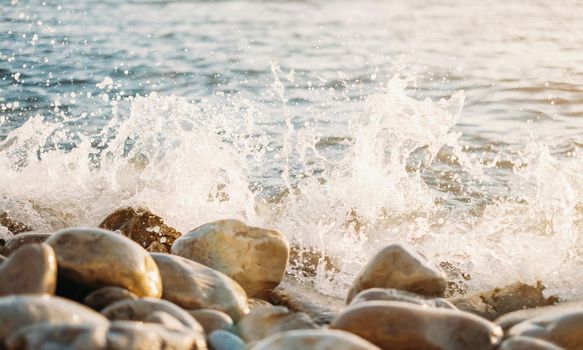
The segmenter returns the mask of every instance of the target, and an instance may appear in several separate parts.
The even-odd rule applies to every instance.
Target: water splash
[[[471,152],[454,128],[462,113],[463,92],[438,101],[416,99],[409,94],[406,80],[394,78],[362,102],[335,138],[326,138],[308,123],[297,123],[289,108],[282,81],[294,79],[293,75],[286,76],[274,64],[275,88],[281,102],[279,117],[264,113],[260,105],[240,98],[192,102],[173,96],[150,95],[112,102],[113,117],[98,132],[89,137],[67,127],[65,122],[44,121],[41,115],[30,119],[21,127],[12,131],[0,145],[0,209],[40,230],[49,231],[70,225],[97,225],[107,214],[122,206],[145,205],[182,231],[219,218],[238,218],[256,225],[275,227],[285,233],[294,244],[317,247],[334,262],[334,270],[319,266],[314,277],[304,277],[326,294],[343,296],[349,282],[374,251],[393,241],[405,241],[415,245],[430,258],[460,275],[452,278],[464,289],[477,290],[513,282],[542,280],[551,292],[566,297],[583,296],[583,289],[574,282],[581,278],[581,252],[583,156],[575,153],[563,160],[553,156],[550,147],[534,139],[526,148],[490,158],[479,152]],[[489,186],[493,169],[502,174],[508,192],[500,196],[500,189]],[[500,158],[508,158],[512,166],[495,166]],[[277,133],[268,128],[276,118]]]

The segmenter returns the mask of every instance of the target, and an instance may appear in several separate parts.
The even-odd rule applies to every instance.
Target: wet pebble
[[[163,313],[175,319],[184,327],[193,332],[204,334],[203,328],[189,313],[172,303],[165,300],[150,298],[140,298],[136,300],[130,299],[121,300],[110,305],[101,311],[104,316],[111,320],[118,320],[139,321],[163,324],[171,328],[174,324],[173,321],[162,315]]]
[[[330,328],[348,331],[360,336],[382,348],[397,350],[405,349],[460,350],[486,350],[495,349],[501,340],[503,334],[501,328],[492,323],[467,312],[422,306],[409,303],[393,301],[369,301],[352,305],[343,312],[331,323]]]
[[[547,297],[543,295],[544,286],[540,284],[533,286],[520,282],[515,283],[488,291],[473,294],[449,299],[450,302],[455,305],[461,310],[473,313],[490,320],[494,320],[499,317],[507,313],[518,310],[543,306],[554,305],[559,299],[553,296]]]
[[[431,298],[413,293],[395,289],[375,288],[367,289],[357,294],[350,303],[352,305],[368,301],[398,301],[431,307],[450,309],[456,310],[457,308],[451,303],[445,299],[439,298]]]
[[[516,337],[511,337],[503,341],[501,345],[498,350],[564,350],[564,348],[555,345],[549,342],[542,340],[534,338],[519,336],[514,336]]]
[[[84,300],[84,304],[97,311],[100,311],[106,307],[118,301],[128,299],[136,300],[138,297],[133,293],[126,289],[119,287],[113,286],[108,287],[104,287],[96,290],[90,293]]]
[[[208,335],[217,330],[232,330],[233,326],[233,321],[230,316],[221,311],[208,309],[201,309],[197,310],[191,310],[187,312],[203,327],[206,334]]]
[[[379,251],[361,270],[350,287],[347,297],[347,302],[350,302],[355,295],[364,290],[371,288],[389,288],[403,290],[427,296],[436,296],[440,295],[444,292],[447,285],[445,274],[437,267],[432,265],[424,256],[417,252],[414,248],[404,244],[398,243],[387,246]]]
[[[527,320],[512,327],[508,333],[511,336],[523,336],[542,339],[567,349],[583,349],[583,316],[583,310],[570,310],[560,313],[544,315]]]
[[[26,245],[16,251],[0,265],[0,296],[16,294],[54,294],[56,289],[57,277],[57,266],[55,254],[52,248],[45,244]]]
[[[125,236],[131,239],[150,252],[169,252],[173,242],[182,234],[175,229],[165,224],[164,219],[154,214],[148,208],[136,208],[128,207],[119,209],[103,220],[103,222],[98,227],[113,231],[119,231]]]
[[[220,272],[203,265],[182,257],[163,253],[150,253],[161,271],[163,282],[163,298],[187,310],[196,309],[214,309],[224,312],[236,321],[249,312],[245,291],[233,280]]]
[[[254,309],[238,323],[237,327],[242,338],[247,342],[255,341],[263,339],[273,334],[285,331],[304,329],[316,329],[318,327],[310,317],[304,313],[296,313],[290,312],[287,308],[280,306],[263,306]]]
[[[338,330],[322,330],[301,330],[289,331],[275,334],[265,339],[250,346],[248,350],[296,350],[300,349],[323,350],[380,350],[378,347],[363,339],[351,333]]]
[[[94,228],[70,228],[55,233],[45,242],[53,248],[57,256],[58,272],[68,278],[77,283],[95,288],[106,286],[118,286],[127,289],[138,296],[160,297],[162,293],[161,277],[157,265],[145,250],[136,243],[125,237],[110,231]]]
[[[0,349],[8,336],[27,326],[44,323],[51,324],[61,323],[76,324],[101,325],[108,323],[107,319],[103,316],[95,311],[75,302],[55,296],[42,295],[23,295],[19,296],[8,296],[0,298]]]
[[[248,226],[243,222],[236,220],[222,220],[203,225],[177,239],[172,246],[172,253],[195,261],[222,272],[239,283],[249,296],[265,295],[280,283],[287,267],[289,256],[289,245],[285,236],[277,231]]]

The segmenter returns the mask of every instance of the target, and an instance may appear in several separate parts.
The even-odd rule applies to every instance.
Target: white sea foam
[[[206,102],[192,103],[178,97],[153,95],[133,98],[129,114],[117,111],[99,134],[92,137],[79,136],[74,149],[66,150],[48,146],[72,139],[60,123],[45,122],[40,115],[29,120],[0,143],[0,208],[42,232],[75,225],[97,225],[108,213],[122,206],[143,205],[167,219],[168,223],[183,231],[220,218],[238,218],[256,225],[275,227],[303,246],[316,246],[337,261],[340,271],[331,274],[321,269],[312,281],[321,292],[342,296],[354,275],[378,247],[398,240],[414,244],[432,260],[469,275],[469,280],[456,276],[458,283],[474,291],[520,280],[527,282],[542,280],[552,292],[567,298],[583,295],[583,288],[575,282],[583,278],[580,240],[582,207],[583,163],[579,154],[562,161],[552,156],[548,147],[534,140],[526,149],[512,153],[514,170],[506,170],[508,193],[485,200],[478,210],[468,210],[469,205],[456,201],[460,193],[428,184],[428,179],[445,181],[452,187],[461,186],[461,176],[471,178],[478,199],[489,194],[487,169],[493,167],[478,154],[465,153],[459,133],[452,131],[462,112],[463,92],[441,101],[419,100],[407,95],[405,81],[396,78],[366,100],[347,125],[340,157],[330,155],[317,146],[321,136],[311,127],[295,127],[284,105],[281,119],[288,131],[269,135],[259,121],[266,119],[250,101],[237,101],[223,105]],[[284,89],[276,83],[282,102],[286,102]],[[437,158],[444,151],[446,161]]]

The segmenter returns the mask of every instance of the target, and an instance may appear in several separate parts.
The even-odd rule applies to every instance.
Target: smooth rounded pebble
[[[245,349],[245,344],[242,339],[230,332],[223,330],[216,330],[210,334],[208,338],[208,342],[212,349],[217,350],[241,350]]]
[[[347,297],[347,302],[350,302],[355,295],[364,290],[372,288],[389,288],[403,290],[427,296],[437,296],[442,294],[445,290],[447,283],[445,274],[438,268],[432,265],[424,256],[417,252],[414,248],[404,244],[398,243],[387,246],[379,251],[361,270],[350,287]]]
[[[214,309],[227,313],[235,322],[249,312],[246,293],[236,282],[220,272],[203,265],[182,257],[163,253],[150,253],[158,266],[163,280],[163,291],[162,298],[172,302],[184,309]]]
[[[208,335],[217,330],[231,330],[233,327],[233,321],[231,317],[225,313],[217,310],[207,309],[201,309],[197,310],[189,310],[187,311],[203,328],[206,334]]]
[[[19,296],[9,296],[0,298],[0,349],[8,336],[25,327],[37,324],[45,323],[50,324],[60,323],[79,324],[100,325],[108,323],[107,319],[100,314],[80,304],[56,296],[40,295],[23,295]]]
[[[331,330],[319,329],[317,330],[297,330],[284,332],[275,334],[251,346],[248,350],[296,350],[300,349],[321,350],[380,350],[378,347],[363,339],[353,334],[338,330]]]
[[[564,348],[555,345],[549,342],[539,339],[527,337],[519,336],[514,336],[516,337],[511,337],[503,341],[501,345],[497,350],[564,350]]]
[[[532,319],[545,316],[550,317],[554,315],[558,315],[566,312],[579,310],[583,312],[583,301],[574,301],[570,302],[567,302],[554,305],[514,311],[504,315],[496,319],[495,323],[502,327],[505,332],[514,326],[529,319]]]
[[[561,313],[542,316],[527,320],[512,327],[508,333],[511,336],[525,336],[545,340],[568,349],[583,349],[583,310],[570,310]]]
[[[8,350],[54,350],[58,349],[77,350],[201,350],[207,350],[205,339],[201,335],[183,330],[171,329],[158,324],[124,321],[116,321],[108,324],[93,325],[87,324],[41,324],[25,328],[10,336],[8,343]]]
[[[57,257],[58,272],[77,283],[93,287],[118,286],[129,290],[138,296],[153,297],[160,297],[162,293],[161,277],[157,266],[146,250],[128,238],[110,231],[94,228],[71,228],[54,233],[46,242],[54,249]]]
[[[109,286],[98,289],[90,293],[84,300],[84,304],[97,311],[100,311],[106,307],[118,301],[128,299],[136,300],[138,298],[135,294],[124,288],[113,286]]]
[[[172,253],[195,261],[222,272],[239,283],[249,296],[265,295],[280,283],[286,270],[289,258],[289,244],[284,235],[277,231],[248,226],[243,222],[236,220],[220,220],[203,225],[177,239],[172,246]]]
[[[13,252],[24,246],[32,244],[39,244],[44,242],[52,235],[48,233],[28,232],[16,235],[5,242],[3,249],[3,254],[9,256]]]
[[[280,306],[262,306],[254,309],[238,323],[237,327],[241,336],[246,342],[257,341],[268,337],[276,333],[292,330],[307,329],[316,329],[318,327],[308,315],[302,312],[296,313],[290,312],[287,308]]]
[[[470,349],[477,350],[486,350],[495,349],[501,340],[503,334],[501,328],[486,320],[465,312],[440,308],[435,308],[394,301],[369,301],[353,305],[345,310],[331,323],[330,328],[343,330],[351,332],[385,349],[399,350],[403,349],[462,350]]]
[[[57,277],[57,266],[55,254],[52,248],[45,244],[26,245],[16,251],[0,265],[0,296],[19,294],[54,294],[56,289]]]
[[[185,327],[195,332],[204,333],[202,326],[187,312],[171,302],[164,300],[152,298],[141,298],[136,300],[129,299],[121,300],[110,305],[101,311],[104,316],[111,320],[118,320],[139,321],[159,323],[160,320],[165,321],[168,319],[158,314],[153,319],[152,314],[163,312],[169,315],[181,323]],[[153,322],[157,318],[158,322]],[[168,327],[172,324],[166,324]]]

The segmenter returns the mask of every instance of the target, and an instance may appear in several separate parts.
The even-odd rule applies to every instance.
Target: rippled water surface
[[[444,266],[462,290],[476,290],[515,281],[543,281],[550,291],[566,298],[583,296],[583,241],[583,4],[579,1],[360,1],[128,1],[98,0],[72,1],[0,0],[0,208],[44,231],[72,225],[96,225],[110,211],[122,205],[146,205],[182,231],[219,218],[236,217],[254,224],[279,228],[296,244],[318,247],[335,260],[339,271],[319,271],[312,279],[319,290],[339,296],[370,254],[388,242],[407,241]]]

